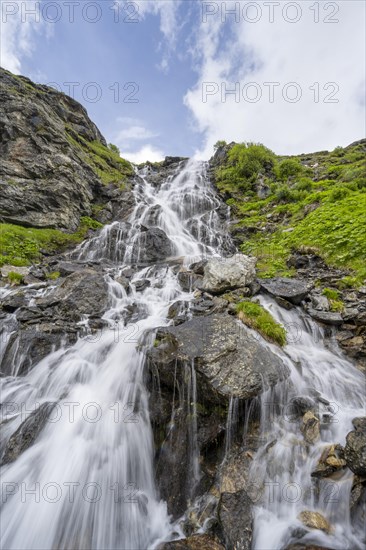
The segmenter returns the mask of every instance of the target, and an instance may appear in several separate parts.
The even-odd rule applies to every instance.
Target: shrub
[[[284,328],[273,319],[272,315],[259,304],[254,302],[246,301],[238,303],[236,308],[239,319],[248,326],[256,330],[267,340],[278,345],[282,346],[286,344],[286,332]]]
[[[311,191],[312,189],[313,183],[311,179],[307,177],[303,177],[298,180],[294,186],[294,189],[300,191]]]
[[[214,145],[214,151],[227,145],[226,141],[224,140],[218,140]]]
[[[332,202],[336,202],[343,199],[351,194],[351,190],[347,188],[342,186],[343,187],[337,187],[332,190],[329,196],[329,200]]]
[[[120,155],[120,149],[115,145],[111,143],[110,144],[109,142],[108,147],[112,152],[117,154]]]
[[[288,180],[291,177],[299,175],[303,171],[303,167],[300,161],[296,158],[292,158],[290,159],[286,159],[279,163],[276,168],[276,175],[279,180],[284,181]]]

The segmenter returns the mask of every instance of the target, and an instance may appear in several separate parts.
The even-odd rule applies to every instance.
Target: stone
[[[307,527],[311,529],[316,529],[321,530],[328,534],[332,533],[332,528],[329,522],[323,515],[318,512],[310,511],[303,511],[298,515],[298,519]]]
[[[2,277],[7,278],[10,272],[11,273],[16,273],[24,277],[28,275],[30,271],[30,267],[21,267],[10,265],[3,265],[0,270],[1,274]]]
[[[331,325],[343,325],[343,319],[341,314],[337,312],[323,311],[318,311],[310,307],[307,310],[307,311],[311,317],[320,322]]]
[[[293,279],[277,277],[278,278],[266,279],[260,279],[258,280],[261,286],[261,288],[273,296],[285,299],[295,305],[299,304],[303,301],[310,291],[312,287],[312,285],[298,279]]]
[[[140,265],[145,265],[152,264],[156,262],[162,261],[175,254],[175,247],[166,234],[161,228],[153,227],[141,232],[133,249],[132,258],[132,262],[138,263]]]
[[[46,402],[41,405],[26,418],[15,432],[10,438],[6,445],[1,462],[1,466],[15,461],[18,457],[18,456],[31,446],[37,438],[44,427],[55,405],[55,403]]]
[[[309,411],[304,414],[302,424],[300,429],[306,442],[310,444],[314,444],[319,440],[320,436],[320,420],[315,416],[313,412]]]
[[[344,457],[349,468],[353,472],[357,475],[362,477],[366,477],[366,432],[363,427],[360,430],[357,426],[355,430],[348,433],[344,450]],[[358,426],[359,426],[360,421],[358,421]]]
[[[249,550],[251,546],[253,530],[252,506],[252,502],[245,490],[243,490],[233,493],[223,493],[220,499],[218,511],[219,520],[225,542],[225,548],[242,549]]]
[[[202,283],[202,289],[213,294],[219,294],[226,291],[248,286],[255,282],[255,269],[256,259],[242,254],[238,254],[229,258],[210,258],[204,268],[204,275]]]
[[[157,550],[225,550],[225,548],[217,539],[212,536],[205,534],[197,534],[191,536],[184,539],[177,540],[160,544],[157,548]]]
[[[329,311],[330,309],[330,305],[328,300],[326,296],[314,294],[311,295],[311,300],[312,306],[315,310],[322,311]]]
[[[157,338],[160,342],[158,346],[148,351],[148,355],[150,359],[158,369],[162,381],[169,386],[174,385],[174,366],[177,359],[179,365],[191,364],[193,360],[200,382],[200,391],[205,394],[207,401],[216,402],[226,402],[232,397],[247,399],[257,396],[266,388],[275,384],[288,376],[289,372],[278,356],[273,353],[250,333],[246,327],[227,314],[213,314],[209,316],[194,318],[176,327],[164,327],[158,331]]]

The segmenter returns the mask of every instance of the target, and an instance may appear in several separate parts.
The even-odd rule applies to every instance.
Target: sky
[[[326,1],[270,2],[183,0],[1,0],[1,66],[15,73],[27,76],[37,83],[48,84],[70,95],[82,103],[107,140],[120,147],[121,155],[133,162],[158,161],[168,155],[209,159],[216,141],[261,142],[278,154],[296,154],[345,146],[365,136],[365,2],[361,0]]]

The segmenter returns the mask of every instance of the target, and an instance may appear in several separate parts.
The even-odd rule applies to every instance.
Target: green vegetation
[[[342,312],[344,309],[344,304],[341,299],[340,301],[339,295],[339,291],[334,289],[326,288],[324,288],[322,294],[328,298],[330,304],[331,310],[331,311],[338,312]]]
[[[239,319],[248,326],[256,330],[267,340],[278,345],[283,346],[286,344],[286,332],[284,328],[273,319],[272,315],[259,304],[251,301],[244,301],[237,304],[236,308]]]
[[[120,151],[118,147],[115,144],[109,143],[108,146],[109,149],[113,152],[119,155],[120,155]]]
[[[111,144],[107,147],[97,141],[89,142],[80,135],[75,133],[71,126],[66,125],[66,134],[69,142],[79,153],[81,160],[87,163],[100,178],[103,183],[107,185],[113,183],[118,184],[122,190],[126,184],[127,177],[132,176],[134,172],[132,165],[126,160],[120,157],[119,150],[115,145]]]
[[[102,224],[88,217],[82,217],[80,221],[80,225],[77,231],[70,235],[59,230],[51,229],[46,229],[26,228],[21,226],[10,224],[0,224],[0,266],[7,264],[18,266],[24,266],[41,260],[42,256],[42,252],[49,254],[55,254],[79,243],[86,237],[87,233],[90,229],[95,230],[102,227]]]
[[[358,143],[346,148],[337,148],[332,153],[324,152],[288,158],[277,157],[261,144],[236,144],[229,152],[225,163],[215,170],[216,186],[232,210],[233,215],[238,221],[234,229],[236,235],[240,236],[242,252],[255,255],[259,260],[257,266],[261,277],[292,276],[297,272],[286,264],[291,253],[311,248],[329,264],[349,270],[349,276],[339,283],[341,288],[361,285],[366,277],[366,191],[365,143]]]
[[[52,280],[57,280],[60,276],[60,272],[50,272],[52,273],[47,274],[47,279]]]
[[[18,285],[22,283],[24,278],[23,275],[20,274],[15,272],[9,272],[7,277],[9,282],[14,285]]]

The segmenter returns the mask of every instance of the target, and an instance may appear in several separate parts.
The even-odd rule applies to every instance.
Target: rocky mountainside
[[[1,70],[2,116],[1,120],[0,329],[0,380],[6,404],[26,403],[28,413],[41,402],[25,419],[12,410],[3,421],[0,454],[3,471],[12,481],[28,474],[62,476],[67,466],[70,477],[79,466],[81,480],[97,479],[110,498],[91,511],[89,504],[67,505],[60,524],[49,506],[45,534],[39,526],[32,533],[38,546],[83,548],[112,547],[146,548],[149,540],[165,540],[158,549],[249,550],[265,531],[274,536],[277,515],[289,522],[281,547],[287,550],[339,547],[350,537],[359,544],[365,515],[366,489],[366,425],[360,402],[366,353],[366,293],[357,217],[340,248],[349,254],[335,257],[322,238],[301,241],[310,218],[309,231],[326,222],[330,240],[343,229],[330,214],[336,206],[343,223],[353,201],[362,206],[365,193],[359,170],[364,141],[334,154],[339,161],[332,172],[333,154],[321,153],[297,159],[277,158],[267,149],[220,144],[208,167],[209,181],[206,165],[172,157],[134,169],[103,138],[81,105],[64,95]],[[61,410],[65,401],[84,399],[101,404],[105,416],[111,403],[122,402],[124,419],[118,422],[65,424],[48,421],[55,409]],[[266,500],[266,486],[302,482],[303,503],[280,502],[274,511]],[[14,506],[15,498],[3,506],[9,526],[17,517],[15,531],[7,530],[5,542],[19,549],[27,512],[34,518],[34,509]],[[139,486],[132,514],[108,489],[115,476]],[[332,482],[342,483],[342,505],[322,500]],[[228,210],[224,200],[231,209],[230,229],[239,253],[228,233]],[[335,400],[341,411],[333,424]],[[75,516],[80,520],[80,532],[75,531]],[[335,176],[325,180],[324,170]]]

